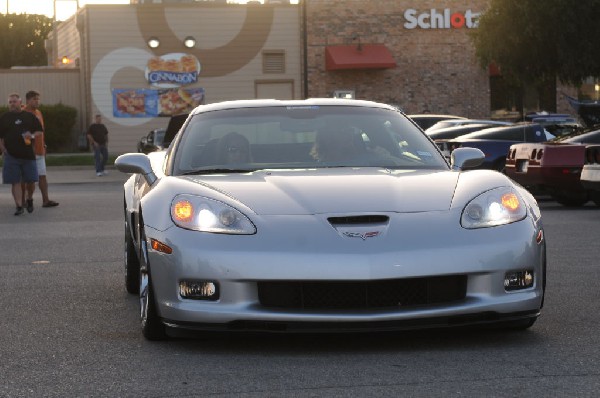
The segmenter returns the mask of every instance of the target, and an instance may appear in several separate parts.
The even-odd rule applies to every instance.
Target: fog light
[[[218,300],[219,296],[218,286],[215,282],[209,281],[193,281],[185,280],[179,282],[179,291],[182,298],[191,299],[204,300],[208,300],[213,301]]]
[[[506,291],[511,291],[529,288],[533,286],[534,280],[534,276],[533,271],[529,270],[521,271],[508,272],[505,274],[504,285]]]

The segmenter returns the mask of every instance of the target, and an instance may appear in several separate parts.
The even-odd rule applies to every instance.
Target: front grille
[[[301,281],[286,281],[258,282],[259,301],[262,306],[295,309],[355,309],[397,307],[407,307],[420,305],[445,303],[465,299],[467,277],[463,275],[444,276],[375,281],[345,281],[341,282],[333,281],[323,282]]]

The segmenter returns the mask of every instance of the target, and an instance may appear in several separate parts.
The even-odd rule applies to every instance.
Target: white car
[[[491,170],[467,170],[481,163],[484,153],[471,147],[454,150],[449,165],[429,138],[404,113],[388,105],[359,100],[313,99],[292,101],[263,100],[235,101],[199,106],[189,116],[167,151],[121,155],[115,163],[120,172],[133,173],[124,186],[125,254],[126,287],[129,292],[139,294],[142,332],[147,339],[161,339],[194,330],[237,330],[283,332],[355,331],[495,324],[526,329],[535,322],[543,305],[546,267],[545,242],[540,212],[533,196],[502,174]]]

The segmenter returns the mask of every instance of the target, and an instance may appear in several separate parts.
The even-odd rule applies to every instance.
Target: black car
[[[494,127],[494,126],[487,124],[466,124],[468,125],[463,125],[444,128],[440,128],[435,130],[427,130],[426,133],[432,140],[445,139],[451,139],[456,138],[462,135]]]
[[[137,146],[137,151],[143,153],[147,154],[151,152],[159,151],[168,148],[168,147],[176,135],[187,118],[188,114],[178,114],[171,117],[166,128],[161,128],[152,130],[145,136],[140,139]]]
[[[137,152],[148,154],[148,153],[158,151],[164,149],[163,142],[166,130],[165,128],[159,128],[151,131],[145,136],[141,138],[137,145]]]

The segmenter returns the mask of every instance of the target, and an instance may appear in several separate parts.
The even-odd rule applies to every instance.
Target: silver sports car
[[[545,244],[540,212],[534,197],[501,173],[488,170],[467,170],[480,164],[484,156],[479,149],[461,148],[454,151],[449,165],[430,139],[405,114],[391,106],[367,101],[332,99],[315,99],[298,101],[256,100],[226,102],[199,106],[189,116],[168,149],[149,154],[124,154],[114,162],[120,171],[133,174],[124,185],[125,242],[125,281],[128,292],[140,294],[142,334],[149,339],[161,339],[194,330],[235,330],[289,332],[352,331],[481,325],[527,328],[533,325],[543,305],[546,267]]]

